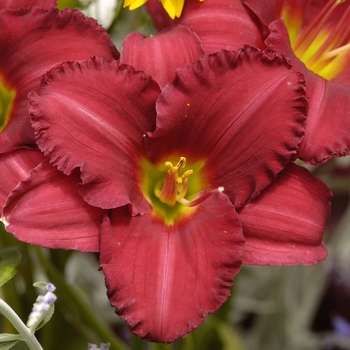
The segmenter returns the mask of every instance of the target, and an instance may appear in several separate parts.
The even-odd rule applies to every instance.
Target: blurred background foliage
[[[87,349],[87,343],[110,343],[110,350],[190,350],[194,349],[207,350],[350,350],[350,195],[350,163],[348,158],[334,160],[309,169],[317,176],[327,183],[333,192],[332,215],[327,228],[325,239],[330,255],[323,263],[313,266],[271,267],[244,266],[235,280],[230,299],[214,314],[207,317],[200,327],[183,339],[169,345],[145,342],[130,333],[124,322],[117,317],[106,296],[103,273],[99,271],[98,255],[59,250],[48,250],[19,242],[0,225],[0,248],[21,246],[27,256],[27,260],[17,275],[0,288],[0,296],[15,310],[22,320],[26,321],[38,292],[33,286],[34,281],[51,281],[56,287],[57,300],[54,316],[47,325],[35,334],[45,350],[70,350]],[[80,9],[86,14],[95,18],[108,30],[119,51],[123,40],[130,31],[138,31],[148,36],[156,32],[144,7],[131,11],[122,8],[122,2],[114,0],[58,0],[59,8],[71,7]],[[0,317],[0,333],[16,333],[12,326],[4,317]],[[17,350],[28,349],[25,344],[19,343],[13,348]]]

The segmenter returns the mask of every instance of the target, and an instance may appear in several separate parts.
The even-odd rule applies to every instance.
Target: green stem
[[[23,338],[23,339],[31,350],[43,350],[43,349],[33,333],[30,332],[30,331],[18,316],[15,312],[6,302],[1,299],[0,300],[0,313],[2,313],[12,324]]]

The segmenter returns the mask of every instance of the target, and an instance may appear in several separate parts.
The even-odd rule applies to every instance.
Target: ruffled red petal
[[[71,249],[83,251],[99,251],[99,228],[105,211],[89,206],[79,195],[77,189],[79,178],[77,173],[67,176],[58,171],[45,160],[31,171],[30,175],[11,192],[3,209],[3,220],[7,230],[15,235],[19,240],[44,247],[53,248]]]
[[[211,188],[224,187],[227,194],[237,208],[248,200],[259,195],[260,191],[268,185],[296,153],[304,132],[303,124],[306,118],[307,102],[303,77],[290,71],[290,67],[280,54],[267,54],[249,46],[237,52],[224,51],[204,57],[194,65],[178,70],[176,82],[166,85],[157,101],[157,130],[146,138],[146,151],[149,158],[156,164],[166,161],[174,154],[186,157],[189,163],[195,163],[198,159],[206,161],[202,171],[206,174],[207,185]]]
[[[0,154],[0,172],[1,176],[0,189],[0,217],[2,212],[2,208],[5,204],[7,198],[10,193],[19,182],[26,179],[29,174],[29,172],[45,159],[44,155],[38,150],[26,149],[22,148],[15,151],[3,154]]]
[[[326,258],[327,250],[322,242],[325,226],[330,214],[330,200],[332,195],[329,189],[306,169],[291,163],[279,175],[272,185],[267,188],[260,196],[239,210],[239,216],[241,221],[246,242],[243,258],[243,263],[258,265],[274,265],[315,264]]]
[[[0,82],[4,80],[8,87],[16,90],[16,95],[8,126],[0,134],[0,152],[8,151],[15,147],[28,144],[34,144],[33,132],[29,122],[27,104],[27,96],[29,92],[38,90],[40,83],[41,76],[56,64],[68,60],[84,60],[94,55],[103,56],[107,59],[117,59],[119,55],[107,33],[94,19],[88,18],[78,11],[70,10],[59,11],[57,8],[53,7],[48,10],[44,10],[38,7],[34,7],[17,10],[0,10],[0,21],[1,25],[0,36]]]
[[[239,221],[235,210],[225,195],[216,193],[200,204],[191,215],[180,220],[171,226],[166,226],[151,214],[131,218],[126,208],[113,209],[110,220],[107,216],[101,228],[100,254],[101,266],[106,278],[109,299],[122,319],[126,321],[133,332],[146,340],[168,343],[182,337],[199,325],[207,314],[213,312],[228,298],[233,279],[240,269],[240,259],[244,243]]]
[[[175,22],[186,26],[198,35],[206,52],[209,53],[216,52],[222,49],[233,50],[243,47],[243,45],[251,45],[262,49],[264,46],[261,34],[254,20],[242,4],[240,0],[207,0],[203,1],[193,0],[186,0],[184,8],[180,18]],[[148,0],[148,10],[152,16],[158,29],[162,29],[171,24],[164,9],[161,8],[158,0]]]
[[[139,70],[142,70],[151,75],[162,87],[175,78],[175,70],[199,59],[205,53],[197,36],[187,28],[182,26],[176,26],[157,35],[147,38],[139,33],[134,32],[128,35],[124,41],[121,52],[121,58],[120,62],[128,64]]]
[[[79,192],[89,204],[106,209],[131,204],[133,215],[150,211],[150,205],[144,198],[139,188],[140,160],[143,154],[143,140],[145,133],[155,128],[155,101],[159,94],[159,86],[147,74],[125,65],[119,65],[117,61],[108,62],[100,58],[94,58],[80,64],[76,63],[63,64],[48,74],[43,82],[39,95],[35,93],[30,93],[30,113],[38,145],[45,154],[51,158],[51,162],[66,174],[70,174],[75,168],[80,168],[82,183]]]

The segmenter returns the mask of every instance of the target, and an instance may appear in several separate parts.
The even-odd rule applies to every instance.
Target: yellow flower
[[[184,0],[160,0],[164,8],[167,12],[169,16],[173,19],[176,17],[180,17],[181,15],[184,4]],[[147,2],[147,0],[124,0],[124,7],[129,7],[130,10],[133,10],[141,6]]]

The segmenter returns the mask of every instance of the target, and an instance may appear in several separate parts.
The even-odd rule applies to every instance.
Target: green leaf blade
[[[26,255],[23,249],[17,246],[6,248],[0,250],[0,287],[9,281],[19,270],[24,264],[26,259]]]
[[[23,340],[20,334],[14,334],[2,333],[4,334],[0,334],[0,350],[8,350],[14,347],[19,341]]]

